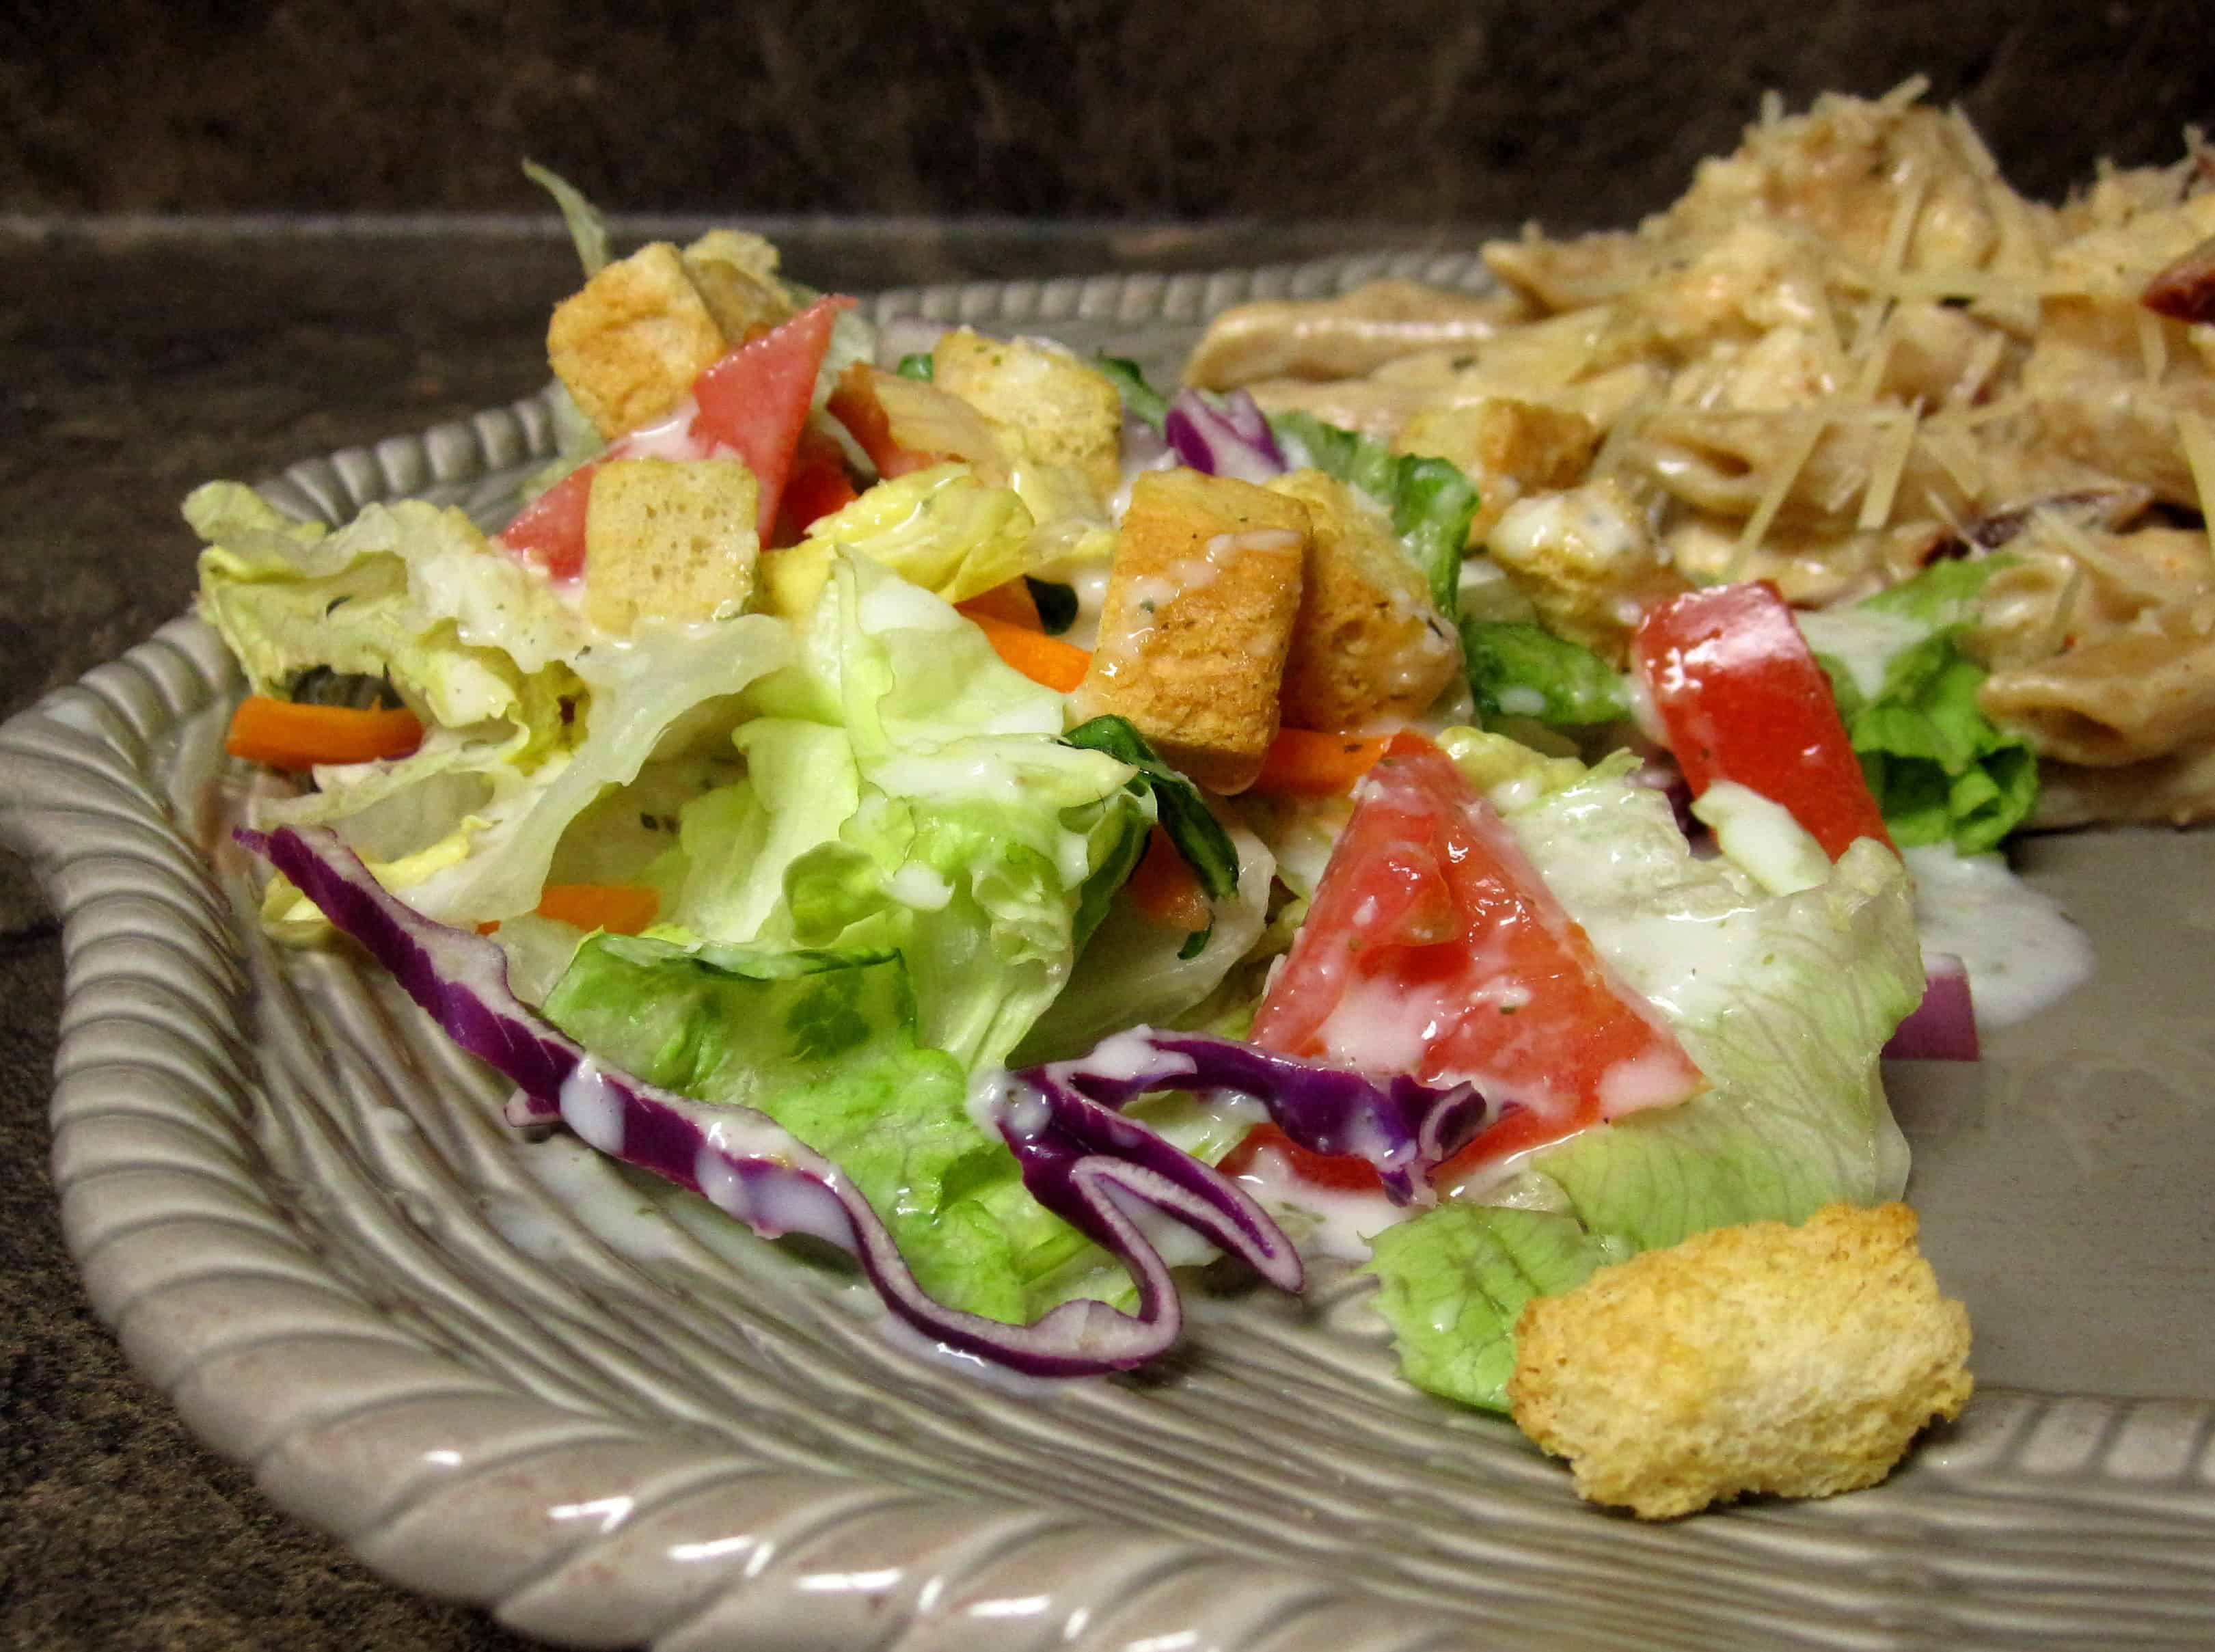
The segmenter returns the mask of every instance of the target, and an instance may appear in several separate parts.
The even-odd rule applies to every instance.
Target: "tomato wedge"
[[[1443,1187],[1482,1164],[1640,1108],[1681,1102],[1705,1082],[1651,1005],[1619,980],[1547,887],[1502,820],[1434,744],[1403,731],[1356,789],[1356,808],[1328,864],[1305,922],[1256,1013],[1251,1036],[1261,1047],[1372,1072],[1405,1072],[1429,1084],[1470,1081],[1506,1111],[1433,1173]]]
[[[781,504],[778,525],[771,544],[788,547],[798,543],[811,523],[854,501],[859,496],[846,470],[844,452],[836,439],[813,426],[803,426],[796,445],[791,471]]]
[[[727,353],[695,378],[692,395],[698,408],[693,434],[734,454],[753,472],[758,484],[758,528],[761,544],[771,543],[780,504],[838,315],[856,303],[850,297],[825,297],[764,335]]]
[[[1723,779],[1743,785],[1785,808],[1835,860],[1862,836],[1894,847],[1839,715],[1829,679],[1817,663],[1776,586],[1764,581],[1717,586],[1689,592],[1647,611],[1635,636],[1635,658],[1674,754],[1696,796]]]
[[[596,460],[580,465],[529,504],[494,537],[504,547],[540,567],[549,579],[563,582],[580,577],[584,568],[586,527],[592,476],[600,462]]]

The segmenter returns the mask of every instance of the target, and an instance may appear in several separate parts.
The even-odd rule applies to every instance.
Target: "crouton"
[[[1548,1452],[1570,1459],[1580,1495],[1652,1519],[1674,1518],[1749,1493],[1819,1497],[1880,1482],[1926,1424],[1958,1416],[1971,1392],[1969,1323],[1963,1305],[1941,1297],[1932,1269],[1917,1250],[1914,1212],[1895,1202],[1869,1209],[1832,1204],[1797,1228],[1769,1221],[1715,1231],[1602,1270],[1567,1295],[1530,1301],[1517,1323],[1517,1360],[1507,1391],[1516,1423]]]
[[[548,331],[548,352],[554,372],[603,435],[610,438],[654,420],[684,401],[698,373],[725,353],[726,337],[673,244],[658,242],[604,267],[584,287],[555,307]]]
[[[700,237],[684,249],[682,256],[684,269],[716,322],[727,348],[734,347],[758,331],[789,319],[795,308],[787,290],[776,276],[779,256],[775,246],[759,236],[720,228]]]
[[[1134,483],[1104,599],[1098,644],[1076,701],[1079,715],[1114,714],[1127,717],[1169,761],[1218,793],[1232,794],[1251,786],[1278,728],[1281,679],[1300,595],[1310,519],[1304,504],[1245,482],[1177,470],[1145,473]]]
[[[586,510],[584,612],[588,621],[613,634],[627,635],[641,617],[694,623],[723,617],[742,609],[752,589],[758,552],[756,523],[758,482],[746,465],[732,459],[672,460],[648,458],[608,461],[592,474]]]
[[[1357,729],[1384,713],[1411,716],[1425,709],[1453,679],[1460,660],[1456,637],[1433,606],[1425,577],[1391,536],[1384,521],[1337,479],[1311,468],[1275,478],[1267,487],[1307,507],[1312,525],[1300,599],[1285,668],[1281,700],[1283,719],[1295,726],[1336,732]]]
[[[1525,593],[1547,628],[1618,664],[1626,657],[1629,637],[1645,608],[1690,588],[1668,551],[1656,541],[1642,513],[1613,482],[1604,480],[1561,492],[1525,498],[1508,508],[1488,537],[1491,556]]]
[[[1414,413],[1393,442],[1400,452],[1446,458],[1459,467],[1479,489],[1480,507],[1470,527],[1470,544],[1482,544],[1510,504],[1531,494],[1570,488],[1583,476],[1601,439],[1598,427],[1580,412],[1504,396],[1488,396],[1473,402],[1427,408]]]
[[[1120,393],[1110,381],[1065,348],[1040,343],[989,338],[964,327],[942,335],[932,353],[934,384],[976,407],[991,424],[1008,450],[1041,464],[1072,465],[1083,474],[1096,494],[1104,497],[1120,484],[1123,409]]]

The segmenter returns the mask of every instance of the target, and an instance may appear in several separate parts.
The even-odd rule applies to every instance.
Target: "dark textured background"
[[[1719,0],[1036,0],[1028,4],[785,0],[561,4],[559,0],[289,0],[275,4],[195,0],[17,0],[0,19],[0,206],[27,212],[535,209],[514,160],[527,152],[569,174],[599,198],[635,209],[1303,218],[1612,223],[1654,208],[1678,191],[1697,156],[1729,145],[1767,86],[1800,104],[1825,87],[1876,94],[1917,70],[1973,114],[2012,176],[2034,193],[2057,194],[2106,152],[2133,162],[2175,157],[2181,123],[2215,117],[2215,6],[2200,0],[1849,0],[1819,5]]]
[[[134,643],[187,600],[192,550],[175,501],[208,475],[261,476],[291,460],[455,417],[537,387],[545,311],[574,279],[572,255],[543,223],[303,224],[296,213],[544,213],[513,163],[535,154],[613,206],[836,215],[820,225],[782,225],[791,267],[825,286],[1264,261],[1366,244],[1465,244],[1472,225],[1617,223],[1666,204],[1701,154],[1729,145],[1770,85],[1799,106],[1825,86],[1877,93],[1917,69],[1967,106],[2020,185],[2055,196],[2106,153],[2132,163],[2174,157],[2187,120],[2215,120],[2215,4],[2175,0],[1744,6],[1731,0],[1370,0],[1337,6],[1088,0],[973,7],[721,0],[715,7],[478,0],[217,4],[214,0],[0,0],[0,716]],[[396,1590],[259,1496],[248,1473],[198,1448],[164,1400],[134,1378],[86,1300],[58,1232],[45,1115],[61,1001],[63,950],[21,863],[0,855],[0,1649],[504,1652],[521,1643],[480,1615]],[[1041,232],[974,220],[996,213],[1114,221]],[[1270,230],[1164,227],[1176,219],[1273,219]],[[850,219],[861,213],[970,219],[961,226]],[[201,215],[158,225],[110,214]]]

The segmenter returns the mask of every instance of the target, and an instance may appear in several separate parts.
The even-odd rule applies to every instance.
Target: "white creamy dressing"
[[[1882,693],[1887,670],[1894,656],[1931,635],[1930,625],[1901,615],[1850,609],[1797,611],[1793,616],[1811,650],[1838,660],[1863,697],[1872,699]]]
[[[588,1057],[580,1060],[559,1088],[557,1106],[563,1122],[586,1143],[611,1156],[620,1156],[624,1138],[622,1098],[607,1080],[597,1063]]]
[[[1396,1206],[1381,1192],[1358,1192],[1319,1187],[1294,1175],[1281,1152],[1272,1150],[1256,1153],[1251,1164],[1234,1180],[1283,1226],[1300,1253],[1353,1262],[1366,1261],[1371,1250],[1370,1239],[1383,1230],[1420,1213],[1420,1207]]]
[[[2010,871],[1999,854],[1960,857],[1948,845],[1907,848],[1903,856],[1915,880],[1917,920],[1924,955],[1951,954],[1963,960],[1980,1029],[2010,1025],[2028,1020],[2089,979],[2095,962],[2089,940],[2051,898],[2030,887]]]

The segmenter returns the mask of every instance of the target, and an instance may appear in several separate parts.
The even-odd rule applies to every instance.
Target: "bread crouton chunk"
[[[1120,446],[1123,410],[1120,393],[1110,381],[1065,348],[1024,341],[1003,341],[963,328],[942,335],[932,351],[933,384],[975,407],[992,425],[1008,450],[1042,464],[1073,466],[1098,495],[1107,496],[1120,482]]]
[[[758,235],[717,228],[687,245],[682,255],[684,268],[719,327],[726,349],[734,348],[764,329],[776,326],[796,313],[790,294],[776,275],[779,257],[776,247]]]
[[[1129,719],[1166,759],[1218,793],[1232,794],[1251,786],[1278,729],[1281,680],[1300,596],[1310,519],[1304,504],[1249,483],[1176,469],[1144,474],[1133,487],[1103,603],[1098,644],[1075,702],[1079,715],[1119,715]]]
[[[1832,1204],[1798,1227],[1768,1221],[1717,1230],[1604,1269],[1566,1295],[1529,1302],[1517,1323],[1517,1366],[1506,1388],[1516,1422],[1546,1451],[1570,1459],[1580,1495],[1652,1519],[1672,1519],[1747,1493],[1819,1497],[1877,1483],[1927,1424],[1957,1417],[1970,1395],[1970,1326],[1963,1305],[1941,1296],[1933,1271],[1917,1249],[1914,1212],[1894,1202],[1872,1208]]]
[[[552,369],[603,436],[610,438],[653,421],[684,402],[699,372],[753,335],[788,318],[795,307],[775,273],[776,251],[756,236],[715,230],[681,253],[671,243],[653,243],[627,258],[608,264],[555,310],[549,329],[548,349]]]
[[[726,617],[742,609],[752,590],[759,548],[756,524],[758,481],[744,464],[731,459],[676,460],[647,458],[608,461],[592,477],[586,512],[584,612],[588,621],[611,633],[627,636],[640,619],[653,617],[689,623]]]
[[[1426,579],[1390,532],[1381,515],[1356,498],[1346,484],[1318,470],[1293,471],[1267,484],[1270,490],[1300,501],[1309,511],[1312,525],[1300,602],[1286,660],[1281,697],[1282,717],[1296,727],[1337,732],[1358,729],[1383,715],[1414,715],[1427,709],[1455,676],[1461,658],[1454,633],[1433,606]]]
[[[1446,458],[1460,468],[1478,488],[1481,504],[1470,528],[1471,544],[1481,544],[1511,504],[1531,494],[1570,488],[1583,476],[1601,439],[1598,427],[1580,412],[1504,396],[1420,409],[1402,429],[1393,445],[1401,452]]]

